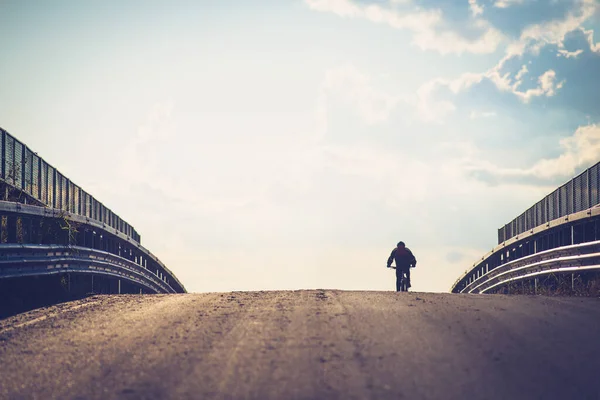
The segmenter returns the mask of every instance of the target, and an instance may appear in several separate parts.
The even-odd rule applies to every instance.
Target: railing
[[[547,222],[511,238],[497,246],[472,265],[472,267],[458,278],[452,286],[451,291],[456,292],[459,285],[465,284],[465,287],[469,286],[476,280],[480,278],[477,271],[482,271],[488,263],[490,272],[502,266],[521,259],[521,258],[510,260],[500,259],[499,255],[508,250],[518,247],[520,243],[524,243],[528,241],[535,241],[535,238],[566,226],[570,226],[594,219],[600,220],[600,206],[594,206],[594,207]],[[464,288],[459,291],[465,292]],[[600,240],[600,236],[596,238]]]
[[[90,228],[96,229],[109,235],[125,243],[146,259],[151,261],[173,284],[167,282],[170,288],[174,286],[178,288],[177,292],[185,292],[184,286],[168,268],[153,254],[139,243],[118,230],[107,225],[99,221],[83,216],[63,211],[45,207],[35,206],[3,201],[0,201],[0,214],[13,214],[23,216],[66,220],[72,223],[84,225]],[[123,258],[118,256],[114,256],[119,259],[128,261],[141,268],[146,269],[132,261]],[[93,250],[86,247],[79,247],[83,249]]]
[[[2,221],[0,228],[0,278],[62,272],[93,273],[122,278],[157,292],[185,292],[185,288],[160,260],[140,244],[141,237],[133,227],[88,193],[71,181],[24,144],[0,127],[0,213]],[[66,249],[59,256],[42,253],[53,246]],[[41,227],[50,229],[53,233],[42,233]],[[47,224],[47,220],[53,220],[54,227]],[[63,237],[66,229],[69,238]]]
[[[72,272],[94,274],[113,277],[126,280],[151,290],[157,293],[172,293],[176,292],[170,285],[159,278],[156,274],[129,260],[104,251],[75,246],[70,246],[21,244],[0,244],[0,278],[11,278]]]
[[[591,270],[600,270],[600,241],[579,244],[560,247],[520,258],[502,265],[484,274],[466,286],[461,293],[484,293],[500,286],[513,282],[553,273],[558,273]]]
[[[0,180],[20,191],[23,195],[36,202],[52,208],[58,209],[99,221],[125,234],[137,242],[141,242],[141,237],[133,227],[88,193],[71,181],[24,144],[4,130],[0,128]]]
[[[506,241],[518,235],[520,235],[536,227],[556,219],[585,210],[596,205],[600,204],[600,163],[597,163],[577,176],[561,186],[546,196],[520,215],[502,227],[498,229],[498,244]]]

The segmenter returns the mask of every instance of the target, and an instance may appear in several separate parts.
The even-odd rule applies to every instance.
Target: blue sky
[[[563,182],[600,160],[600,67],[599,8],[597,1],[473,0],[455,1],[417,0],[193,1],[4,1],[0,1],[0,125],[137,228],[143,243],[161,259],[191,291],[321,288],[393,290],[393,273],[384,267],[387,257],[397,241],[404,240],[420,260],[414,275],[414,290],[447,291],[456,278],[496,244],[497,229]]]

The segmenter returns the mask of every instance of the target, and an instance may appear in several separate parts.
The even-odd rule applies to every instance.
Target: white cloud
[[[431,50],[436,51],[443,55],[450,54],[460,54],[464,53],[485,54],[494,52],[504,37],[501,32],[492,27],[488,27],[483,34],[474,40],[467,40],[456,33],[451,31],[439,32],[435,30],[423,30],[416,32],[412,42],[423,50]]]
[[[525,1],[522,0],[496,0],[494,4],[494,7],[501,8],[507,8],[514,5],[521,4]]]
[[[532,25],[523,30],[519,38],[508,44],[504,56],[495,66],[481,73],[465,73],[454,79],[437,78],[425,83],[418,89],[415,98],[410,102],[416,107],[418,116],[425,121],[442,122],[445,117],[456,109],[452,101],[436,99],[436,92],[439,87],[447,87],[452,93],[457,94],[486,79],[492,82],[500,91],[512,93],[525,104],[535,97],[552,97],[565,84],[565,80],[560,80],[554,70],[549,69],[537,78],[538,87],[520,90],[524,76],[530,72],[525,64],[514,75],[502,71],[508,60],[528,52],[537,53],[545,45],[554,45],[558,47],[558,55],[569,58],[576,58],[583,50],[569,51],[564,48],[565,35],[580,28],[587,35],[590,46],[594,51],[600,51],[600,44],[593,43],[593,31],[584,31],[580,25],[592,16],[598,6],[594,0],[582,0],[572,12],[562,19]],[[473,41],[468,41],[451,31],[439,32],[437,28],[442,22],[442,12],[437,10],[411,12],[402,12],[394,8],[387,8],[374,4],[366,6],[347,0],[305,0],[310,7],[315,10],[332,12],[343,17],[362,18],[378,23],[384,23],[399,29],[407,29],[413,32],[413,43],[425,50],[434,50],[442,54],[467,52],[472,53],[484,53],[495,48],[503,39],[503,35],[494,29],[484,20],[476,19],[480,27],[488,27],[482,35]],[[378,109],[368,106],[374,102],[365,100],[359,108],[362,116],[372,122],[386,118],[388,106]],[[484,7],[475,0],[469,0],[469,7],[474,18],[482,14]],[[522,1],[505,0],[494,3],[495,7],[505,7],[522,3]]]
[[[496,117],[497,113],[494,111],[480,111],[472,110],[469,116],[471,120],[476,119],[485,118]]]
[[[581,29],[584,34],[587,38],[590,48],[591,51],[600,53],[600,42],[595,43],[593,37],[594,33],[593,29],[585,30],[586,29]]]
[[[478,1],[476,0],[469,0],[469,6],[473,17],[477,17],[479,15],[483,14],[484,10],[484,7],[476,2]]]
[[[324,137],[327,132],[328,127],[329,123],[328,112],[329,112],[327,91],[321,86],[317,99],[316,110],[316,121],[315,132],[314,136],[317,141]]]
[[[418,112],[422,119],[432,121],[439,121],[456,109],[454,105],[450,100],[435,100],[435,92],[438,87],[445,86],[452,92],[456,94],[486,79],[490,80],[500,91],[512,93],[524,103],[529,102],[532,98],[542,96],[551,97],[565,84],[564,80],[557,82],[556,71],[548,70],[538,77],[538,86],[524,91],[518,90],[522,83],[522,78],[529,72],[527,66],[523,65],[519,71],[512,78],[510,73],[502,71],[507,62],[528,52],[536,54],[546,45],[555,45],[558,49],[558,54],[568,58],[573,58],[581,54],[580,50],[570,52],[565,49],[564,42],[566,35],[571,32],[580,29],[586,34],[592,50],[600,52],[600,44],[593,43],[593,30],[582,30],[581,25],[594,14],[599,5],[593,0],[582,0],[577,7],[564,18],[530,26],[523,30],[519,38],[507,45],[504,57],[494,66],[486,71],[478,73],[469,72],[462,74],[455,79],[435,78],[421,86],[417,93],[418,100],[417,104]],[[518,3],[514,1],[507,1],[501,5],[507,6]],[[477,6],[476,1],[469,1],[470,7]]]
[[[583,54],[583,49],[579,49],[575,51],[570,51],[563,49],[559,49],[558,52],[557,56],[562,56],[566,58],[577,58],[582,52]]]
[[[538,77],[538,86],[524,91],[519,91],[518,89],[522,83],[523,76],[529,72],[527,66],[524,64],[512,80],[509,73],[501,75],[497,65],[484,73],[465,73],[454,79],[435,78],[422,85],[417,92],[418,102],[417,106],[418,112],[422,119],[432,121],[438,121],[456,109],[453,103],[448,100],[435,100],[435,91],[440,87],[446,86],[452,93],[457,94],[481,82],[486,78],[490,81],[501,91],[512,93],[524,103],[528,103],[532,98],[544,96],[549,97],[554,96],[558,90],[564,86],[565,80],[558,82],[556,80],[556,72],[553,70],[548,70]]]
[[[523,65],[515,77],[516,82],[515,85],[520,84],[521,82],[522,77],[529,72],[527,66],[525,65]]]
[[[402,162],[397,155],[371,146],[365,143],[358,145],[346,145],[342,146],[332,145],[325,145],[320,148],[321,163],[342,173],[369,178],[375,181],[388,182],[387,178],[392,177],[401,167]]]
[[[350,0],[305,0],[310,9],[322,12],[331,12],[341,17],[352,18],[363,18],[375,23],[383,23],[397,29],[408,29],[413,31],[417,31],[425,29],[430,29],[441,21],[441,12],[438,10],[426,11],[416,11],[412,13],[403,14],[396,10],[385,8],[375,4],[362,6],[356,4]]]
[[[556,73],[552,70],[548,70],[541,75],[538,79],[539,86],[535,88],[522,92],[515,89],[517,88],[513,88],[513,93],[525,103],[529,102],[533,97],[538,97],[543,96],[550,97],[556,94],[556,90],[561,88],[564,84],[564,80],[560,82],[556,83]]]
[[[548,178],[556,176],[571,176],[575,174],[578,169],[588,167],[597,162],[600,154],[600,127],[593,123],[592,125],[582,126],[577,129],[573,136],[562,139],[559,143],[563,149],[563,153],[558,157],[551,159],[544,159],[539,161],[530,169],[526,172],[537,177]]]
[[[484,171],[500,179],[504,179],[509,182],[516,178],[525,178],[530,177],[542,179],[547,179],[567,177],[573,176],[580,170],[588,167],[597,162],[600,154],[600,126],[594,124],[581,126],[573,133],[573,135],[560,140],[560,146],[563,152],[558,157],[545,159],[541,159],[532,166],[528,168],[505,168],[483,161],[478,157],[472,157],[468,169],[476,171]]]
[[[320,95],[318,101],[318,118],[322,125],[327,123],[327,117],[328,103],[333,97],[355,108],[358,113],[365,122],[372,124],[383,122],[387,120],[392,112],[399,102],[403,100],[401,97],[392,95],[376,88],[373,84],[368,76],[360,72],[356,67],[348,64],[328,70],[321,88]]]
[[[372,83],[370,78],[351,65],[344,65],[327,71],[320,93],[318,101],[317,118],[320,127],[318,131],[323,132],[327,124],[328,103],[332,96],[354,107],[365,122],[372,124],[386,121],[400,102],[414,106],[420,119],[424,121],[442,123],[445,117],[455,111],[456,107],[451,101],[436,99],[435,92],[440,87],[447,87],[452,93],[457,94],[488,78],[499,90],[512,93],[524,103],[528,103],[532,98],[544,96],[549,97],[554,96],[565,84],[564,80],[558,81],[555,70],[549,70],[540,75],[537,80],[539,86],[523,91],[519,90],[523,78],[529,71],[526,65],[522,66],[512,80],[510,74],[500,75],[498,65],[483,73],[465,73],[454,79],[436,78],[429,81],[420,86],[414,97],[409,98],[388,93],[377,89]]]
[[[416,108],[418,116],[424,121],[435,122],[439,123],[443,122],[444,117],[454,111],[456,108],[452,102],[444,100],[436,100],[434,92],[439,84],[443,84],[446,82],[440,78],[440,79],[430,81],[422,85],[417,92]]]
[[[481,74],[473,73],[463,73],[460,77],[456,79],[451,81],[447,81],[447,84],[451,91],[456,94],[461,91],[469,88],[475,84],[480,83],[483,78]]]
[[[419,91],[419,113],[425,120],[435,120],[444,116],[455,109],[454,105],[449,100],[435,101],[434,94],[437,86],[446,86],[455,94],[487,78],[501,91],[512,93],[525,103],[529,102],[534,97],[545,96],[549,97],[555,95],[557,90],[563,87],[565,81],[556,82],[556,72],[550,69],[538,77],[538,87],[523,91],[519,91],[523,76],[529,72],[524,64],[512,79],[509,72],[501,72],[508,61],[515,57],[520,57],[528,51],[537,54],[545,45],[555,45],[558,49],[558,54],[568,58],[573,58],[581,54],[581,50],[570,52],[565,49],[564,41],[567,34],[576,30],[581,29],[587,37],[592,51],[600,52],[600,43],[593,43],[593,30],[585,30],[580,26],[594,14],[599,7],[595,0],[582,0],[577,8],[570,13],[563,19],[532,25],[523,30],[519,39],[508,44],[503,58],[494,66],[486,71],[479,73],[465,73],[454,79],[436,78],[422,85]],[[502,4],[507,6],[515,1],[506,1]]]
[[[456,110],[455,106],[451,101],[445,100],[439,100],[435,98],[435,92],[439,86],[446,86],[452,93],[456,94],[463,90],[467,89],[475,84],[479,83],[486,77],[482,74],[470,73],[466,73],[453,80],[441,78],[436,78],[423,84],[417,91],[417,98],[416,103],[417,113],[422,120],[432,122],[443,123],[444,117]]]
[[[485,54],[494,52],[504,38],[503,34],[482,20],[479,20],[477,25],[484,30],[483,34],[474,40],[467,39],[452,31],[441,31],[437,28],[443,23],[441,11],[437,9],[433,10],[423,10],[416,8],[411,11],[401,11],[395,8],[386,8],[376,4],[366,5],[359,5],[349,0],[305,0],[306,4],[313,10],[323,12],[330,12],[344,18],[362,18],[375,23],[386,24],[395,29],[407,29],[414,34],[412,43],[423,50],[432,50],[444,54],[460,54],[465,53]],[[479,10],[478,6],[476,4],[474,9]]]
[[[154,104],[153,106],[146,116],[145,121],[138,126],[136,145],[153,139],[169,137],[169,130],[164,129],[171,119],[174,108],[174,104],[172,100],[167,100],[167,101]]]
[[[547,45],[556,45],[560,49],[564,49],[564,44],[565,36],[569,33],[579,29],[584,22],[594,15],[598,7],[598,5],[595,0],[583,0],[578,8],[571,12],[563,19],[550,21],[529,26],[521,32],[520,38],[515,42],[511,44],[507,50],[507,55],[509,58],[522,55],[526,51],[530,51],[537,55],[541,48]]]

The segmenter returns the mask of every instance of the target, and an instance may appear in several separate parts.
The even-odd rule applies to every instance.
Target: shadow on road
[[[54,276],[12,279],[0,280],[0,320],[21,313],[38,308],[49,306],[86,297],[86,294],[70,294],[65,286],[61,282],[59,276]]]

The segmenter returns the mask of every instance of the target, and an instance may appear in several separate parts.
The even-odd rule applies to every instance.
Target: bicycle
[[[398,271],[396,272],[397,276],[396,288],[398,292],[408,292],[408,278],[406,274],[406,270],[401,272],[401,278],[400,276],[398,280]],[[395,266],[387,266],[387,268],[393,269],[397,269],[396,268]]]

